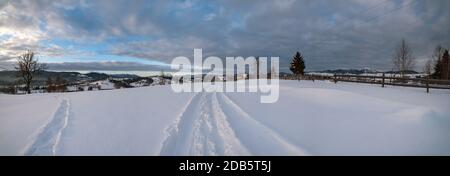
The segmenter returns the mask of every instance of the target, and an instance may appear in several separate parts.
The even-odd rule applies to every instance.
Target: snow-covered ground
[[[382,88],[377,85],[350,83],[333,83],[326,81],[286,81],[280,80],[280,100],[273,104],[260,104],[259,93],[174,93],[169,86],[157,86],[137,88],[88,92],[58,93],[23,95],[0,95],[0,155],[450,155],[450,90],[433,90],[428,95],[423,88],[390,87]]]

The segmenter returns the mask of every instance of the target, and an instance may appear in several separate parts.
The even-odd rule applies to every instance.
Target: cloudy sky
[[[343,68],[369,68],[381,70],[392,70],[391,59],[396,45],[404,38],[411,46],[417,59],[416,70],[421,71],[424,61],[431,56],[433,48],[439,44],[448,48],[450,44],[450,0],[272,0],[257,1],[229,0],[206,1],[195,0],[159,1],[117,0],[0,0],[0,69],[9,68],[17,56],[28,49],[38,52],[40,61],[49,63],[51,69],[66,70],[162,70],[177,56],[193,57],[193,48],[203,48],[203,56],[279,56],[281,70],[286,70],[292,56],[298,50],[305,56],[307,70],[317,70]]]

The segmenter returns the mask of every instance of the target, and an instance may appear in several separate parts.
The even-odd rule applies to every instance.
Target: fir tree
[[[305,64],[304,61],[303,57],[298,51],[293,58],[293,59],[290,65],[290,71],[294,74],[298,76],[299,75],[304,75]]]
[[[432,59],[434,63],[433,69],[433,73],[431,74],[432,78],[436,79],[440,79],[441,78],[442,66],[442,60],[441,60],[445,49],[442,46],[438,45],[434,51],[432,57]]]
[[[447,49],[445,49],[444,53],[441,60],[441,70],[442,68],[441,75],[441,79],[448,79],[450,78],[449,73],[450,72],[448,64],[450,58],[449,53]]]
[[[442,55],[441,53],[435,63],[434,67],[434,71],[432,75],[433,78],[438,79],[442,79],[444,78],[443,67],[443,62],[444,58],[448,58],[449,56],[448,51],[447,49],[443,49]]]
[[[432,77],[436,79],[440,79],[441,78],[442,66],[442,62],[440,58],[437,60],[436,60],[435,64],[433,70],[434,68],[434,71],[432,75]]]

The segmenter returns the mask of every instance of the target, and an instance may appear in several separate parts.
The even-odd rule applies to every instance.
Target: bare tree
[[[412,70],[415,64],[415,59],[412,54],[412,50],[410,48],[407,44],[405,40],[406,39],[402,39],[401,43],[397,48],[394,55],[393,60],[394,67],[400,72],[401,76],[405,76],[404,75],[407,70]]]
[[[46,66],[46,65],[39,63],[36,57],[35,58],[35,53],[31,51],[28,51],[20,56],[19,56],[17,64],[18,65],[14,68],[18,71],[18,75],[23,83],[25,84],[25,88],[28,94],[32,93],[31,92],[31,85],[34,78],[36,74],[37,74],[41,71],[45,70]]]
[[[431,59],[435,62],[440,59],[441,59],[442,56],[444,52],[445,48],[444,48],[440,45],[438,45],[433,52],[432,57]]]
[[[160,78],[159,82],[160,80],[159,84],[161,85],[165,85],[165,80],[166,82],[165,78],[165,74],[163,70],[162,69],[160,74]]]
[[[256,70],[256,78],[259,79],[260,79],[260,67],[259,69],[260,61],[260,57],[258,56],[255,61],[256,63],[255,62],[256,66],[255,64]]]
[[[433,64],[433,60],[429,59],[431,60],[427,60],[424,66],[423,70],[426,75],[427,73],[427,76],[430,76],[431,75],[433,70],[432,66]]]

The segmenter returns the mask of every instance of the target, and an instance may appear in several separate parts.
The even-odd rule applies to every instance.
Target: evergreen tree
[[[433,78],[437,79],[441,78],[442,68],[442,60],[439,58],[435,63],[434,67],[434,71],[432,75]]]
[[[304,75],[305,64],[304,61],[303,56],[299,53],[301,52],[297,52],[293,58],[293,59],[290,65],[290,71],[294,74],[298,76],[299,75]]]
[[[447,49],[445,49],[444,53],[441,60],[441,79],[448,79],[450,78],[449,73],[450,72],[448,63],[450,58],[449,53]]]
[[[436,79],[440,79],[441,78],[442,66],[442,60],[441,60],[445,49],[442,46],[438,45],[434,51],[432,57],[432,59],[434,63],[433,69],[432,78]]]
[[[449,57],[448,51],[447,49],[443,49],[442,55],[441,53],[435,63],[434,67],[434,71],[432,75],[432,77],[436,79],[440,79],[444,78],[443,67],[443,59]]]

